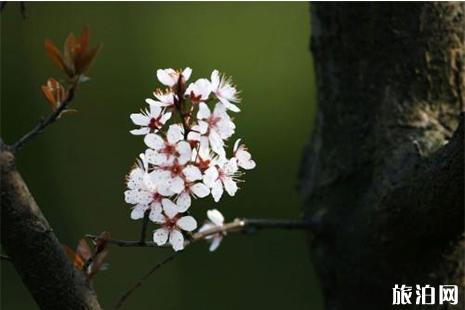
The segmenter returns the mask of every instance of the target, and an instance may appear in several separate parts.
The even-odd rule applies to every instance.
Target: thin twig
[[[158,263],[153,267],[142,277],[127,291],[125,292],[119,300],[115,307],[115,309],[119,309],[124,303],[129,296],[139,287],[141,286],[144,280],[145,280],[152,274],[161,267],[171,261],[176,257],[183,252],[174,252],[174,253],[167,257],[165,259]]]
[[[12,261],[11,257],[8,256],[3,254],[0,254],[0,260],[5,261]]]
[[[311,229],[313,225],[311,222],[299,220],[284,220],[262,219],[236,219],[233,221],[220,226],[216,226],[206,230],[192,234],[190,238],[184,242],[184,249],[196,241],[202,240],[209,236],[217,234],[224,234],[234,232],[251,232],[260,229]],[[141,286],[143,281],[162,266],[173,260],[180,252],[176,252],[156,265],[148,272],[120,298],[115,308],[116,309],[120,308],[127,299],[137,288]],[[122,247],[160,247],[153,242],[128,241],[115,239],[110,239],[106,241],[111,244],[115,244]],[[98,240],[99,236],[93,235],[86,235],[86,237],[94,240]],[[162,246],[165,248],[169,246]]]
[[[236,219],[233,221],[220,226],[216,226],[204,231],[195,233],[187,240],[185,242],[184,247],[192,243],[203,239],[206,237],[220,233],[243,232],[252,232],[256,230],[265,229],[311,229],[313,226],[311,222],[300,220],[284,220],[262,219]],[[108,239],[107,242],[121,247],[161,247],[152,241],[146,241],[142,243],[140,241],[113,239]],[[85,236],[85,237],[94,241],[98,240],[100,236],[89,234]]]
[[[150,241],[145,241],[144,244],[141,244],[140,240],[135,240],[137,241],[131,240],[107,239],[109,240],[106,241],[110,244],[113,244],[122,247],[158,247],[154,242]],[[85,237],[91,240],[95,241],[99,239],[100,237],[99,235],[87,234]]]
[[[68,106],[71,102],[73,100],[76,87],[76,82],[69,89],[67,98],[60,104],[56,110],[52,112],[49,116],[44,119],[41,119],[37,125],[31,130],[22,137],[16,142],[12,146],[13,151],[16,152],[25,144],[29,142],[42,132],[48,126],[52,124],[59,118],[62,113]]]

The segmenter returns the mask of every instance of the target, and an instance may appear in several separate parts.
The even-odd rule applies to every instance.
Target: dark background
[[[226,197],[216,206],[211,198],[195,201],[193,207],[200,221],[206,209],[218,207],[230,221],[235,217],[298,218],[300,209],[296,186],[301,153],[310,133],[315,108],[313,70],[308,46],[310,30],[308,3],[28,3],[26,20],[21,19],[18,3],[8,3],[1,17],[1,135],[10,144],[32,127],[50,109],[40,93],[40,86],[50,76],[63,78],[45,55],[42,42],[47,36],[61,46],[68,32],[79,32],[84,24],[92,28],[91,46],[103,41],[104,46],[90,73],[92,80],[82,85],[72,105],[80,112],[67,114],[19,154],[18,166],[36,199],[62,242],[73,247],[84,234],[109,230],[115,238],[132,239],[138,238],[140,223],[129,219],[129,206],[123,202],[124,178],[138,153],[143,150],[143,140],[128,133],[132,127],[128,115],[145,106],[144,99],[150,96],[155,84],[156,68],[191,66],[194,78],[207,77],[214,68],[232,75],[243,96],[242,111],[236,119],[237,133],[248,145],[257,163],[257,168],[247,174],[236,197]],[[265,231],[249,236],[229,235],[216,253],[210,254],[205,243],[196,245],[154,274],[127,302],[125,309],[321,309],[320,291],[312,267],[304,233],[298,231]],[[168,254],[164,249],[120,248],[112,247],[109,259],[111,269],[98,275],[94,284],[104,308],[112,307],[121,294],[152,266]],[[2,261],[1,309],[35,309],[33,301],[12,267]]]

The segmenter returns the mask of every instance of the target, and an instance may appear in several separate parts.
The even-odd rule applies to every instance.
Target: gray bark
[[[315,63],[319,110],[311,140],[305,152],[301,172],[300,189],[305,217],[318,224],[312,244],[312,255],[321,283],[327,309],[392,309],[392,289],[395,284],[422,285],[457,284],[464,288],[464,196],[463,105],[465,93],[465,4],[456,2],[443,3],[311,4],[312,28],[311,48]],[[465,296],[462,291],[456,309],[464,309]],[[438,305],[427,309],[450,309],[454,307]]]
[[[74,268],[70,260],[66,255],[61,244],[33,198],[20,174],[16,169],[14,156],[8,149],[3,144],[0,154],[1,178],[1,204],[0,208],[1,226],[1,242],[3,248],[10,258],[13,265],[38,305],[42,309],[82,309],[97,310],[101,309],[95,294],[86,281],[83,273]]]

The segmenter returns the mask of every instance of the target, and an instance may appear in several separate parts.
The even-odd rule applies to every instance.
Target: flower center
[[[178,218],[176,215],[175,217],[170,219],[169,217],[165,216],[165,221],[163,225],[166,229],[170,230],[174,230],[176,227],[176,225]]]
[[[227,174],[224,170],[220,169],[218,169],[218,178],[221,180],[227,176]]]
[[[177,176],[177,175],[181,174],[182,170],[182,166],[176,163],[172,165],[170,169],[173,176]]]
[[[153,130],[158,129],[163,125],[160,122],[160,118],[154,118],[152,117],[149,122],[148,127]]]
[[[218,123],[221,119],[221,117],[216,117],[212,115],[208,118],[208,120],[207,121],[210,128],[215,127],[216,127]]]
[[[201,100],[201,95],[196,96],[194,92],[192,90],[190,93],[190,100],[194,103],[199,103]]]
[[[162,196],[157,192],[155,192],[154,194],[153,192],[152,199],[152,204],[153,202],[157,202],[161,201]]]
[[[164,153],[168,155],[174,155],[176,153],[176,149],[175,145],[170,144],[166,144],[163,150],[162,149],[162,153]]]
[[[207,159],[205,160],[203,160],[203,159],[199,157],[198,160],[197,165],[199,169],[204,170],[208,169],[211,161]]]

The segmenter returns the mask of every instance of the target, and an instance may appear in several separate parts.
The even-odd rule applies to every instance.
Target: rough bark
[[[83,274],[74,268],[63,248],[35,201],[15,166],[14,155],[4,148],[0,153],[1,179],[1,239],[2,247],[9,256],[12,263],[26,286],[41,309],[89,309],[94,310],[101,309],[93,290],[89,287]]]
[[[319,111],[311,140],[305,152],[301,177],[301,191],[305,216],[320,225],[312,244],[312,254],[321,283],[327,309],[391,309],[393,284],[429,284],[436,287],[440,284],[457,284],[464,287],[464,178],[463,117],[462,111],[465,93],[465,4],[456,2],[443,3],[311,4],[312,28],[311,48],[314,58],[317,82]],[[456,309],[463,309],[465,296],[462,291]],[[427,309],[450,309],[454,307],[436,305]],[[413,304],[416,296],[413,291]]]

